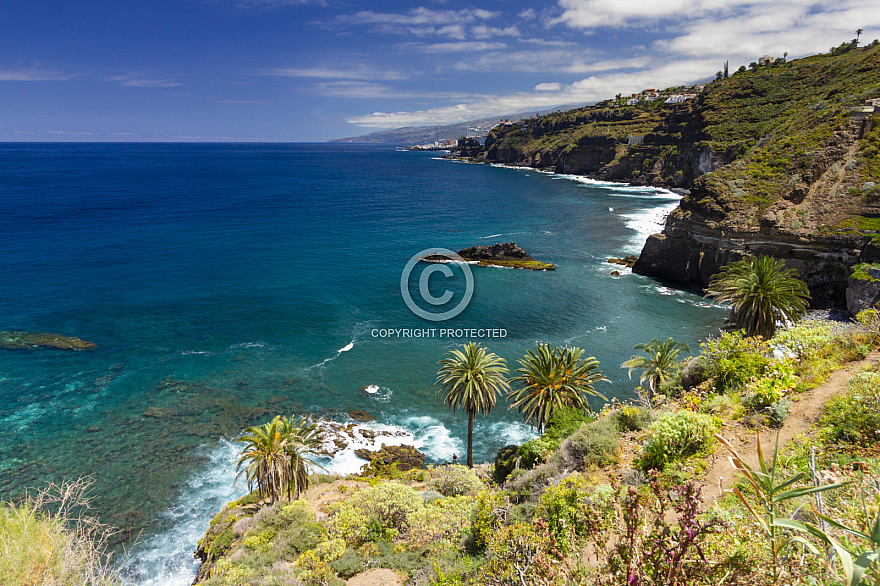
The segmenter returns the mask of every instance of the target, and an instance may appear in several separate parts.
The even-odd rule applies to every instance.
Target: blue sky
[[[0,2],[0,141],[320,141],[391,128],[451,123],[499,114],[548,109],[558,105],[589,103],[622,93],[708,80],[728,59],[733,70],[765,54],[794,57],[825,51],[855,37],[855,29],[863,28],[862,41],[880,37],[880,10],[876,0],[758,2],[751,0],[541,0],[384,2],[285,0],[17,0]]]

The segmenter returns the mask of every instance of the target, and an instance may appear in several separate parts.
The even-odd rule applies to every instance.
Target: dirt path
[[[863,360],[851,363],[832,373],[827,380],[815,388],[796,397],[789,414],[779,432],[779,447],[785,446],[796,436],[809,430],[818,419],[826,402],[832,397],[845,391],[852,376],[864,368],[875,366],[880,358],[880,352],[874,350]],[[706,485],[702,493],[708,507],[721,495],[721,485],[729,490],[733,483],[735,473],[728,459],[729,452],[722,446],[717,446],[714,464],[704,479]],[[719,434],[731,443],[746,463],[753,468],[758,466],[756,439],[756,433],[735,421],[719,430]],[[761,437],[762,447],[766,458],[772,457],[775,433],[766,432]]]

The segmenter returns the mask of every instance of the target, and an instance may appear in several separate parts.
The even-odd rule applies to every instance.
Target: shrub
[[[562,443],[558,453],[561,463],[567,468],[577,470],[584,470],[593,466],[602,467],[616,462],[620,442],[616,424],[611,418],[606,417],[600,420],[582,425],[580,429]]]
[[[743,406],[754,411],[761,411],[778,402],[798,385],[799,381],[798,377],[794,375],[792,364],[786,361],[774,361],[768,368],[764,375],[750,382],[747,388],[747,393],[743,399]]]
[[[667,463],[685,458],[706,451],[713,441],[713,434],[717,426],[716,420],[709,416],[688,411],[663,413],[648,429],[648,435],[641,460],[641,466],[645,469],[663,469]]]
[[[493,478],[499,484],[503,484],[512,471],[516,468],[519,458],[518,445],[509,445],[500,449],[497,454],[495,460],[495,466]]]
[[[820,423],[825,429],[825,434],[830,441],[876,449],[880,434],[880,372],[866,372],[854,376],[849,383],[850,388],[846,394],[831,398],[826,404]]]
[[[856,322],[868,333],[872,336],[874,342],[876,342],[880,336],[880,312],[876,309],[866,309],[856,314]]]
[[[531,469],[547,460],[559,447],[560,443],[545,436],[541,436],[527,441],[518,448],[518,456],[521,467],[525,469]]]
[[[806,320],[778,331],[770,341],[772,347],[800,360],[806,359],[831,344],[833,338],[831,325],[826,322],[811,320]]]
[[[477,496],[472,518],[472,529],[476,546],[480,548],[486,547],[491,537],[506,521],[510,512],[511,503],[504,491],[488,489],[480,492]]]
[[[551,441],[555,441],[557,445],[580,428],[583,423],[589,422],[595,420],[595,415],[584,410],[573,407],[561,407],[552,411],[547,420],[543,437]]]
[[[331,515],[329,519],[330,531],[352,544],[383,537],[393,537],[409,528],[409,516],[426,506],[418,492],[395,481],[387,481],[357,492],[348,499],[331,505]]]
[[[768,356],[770,348],[766,341],[758,337],[744,337],[743,332],[732,332],[723,334],[720,338],[711,338],[701,345],[702,352],[706,359],[704,374],[706,378],[713,378],[715,390],[721,392],[739,389],[746,385],[752,378],[762,375],[770,362]]]
[[[431,502],[428,506],[413,513],[409,518],[408,543],[417,547],[421,547],[432,541],[447,540],[457,545],[470,531],[471,518],[477,505],[474,497],[455,496]]]
[[[545,488],[551,484],[560,472],[558,465],[554,463],[549,463],[537,467],[531,470],[518,470],[510,475],[504,489],[510,492],[511,498],[514,502],[536,501]]]
[[[631,405],[622,405],[620,408],[613,411],[610,417],[620,432],[636,431],[642,429],[649,424],[653,416],[651,410]]]
[[[427,486],[430,489],[436,490],[446,497],[462,495],[468,492],[480,490],[485,487],[483,483],[470,468],[460,465],[447,465],[437,467],[430,471]]]
[[[592,531],[608,530],[614,519],[615,508],[614,503],[614,490],[608,485],[599,486],[593,493],[588,490],[586,480],[579,474],[564,479],[556,486],[548,488],[541,497],[537,513],[547,523],[549,532],[555,539],[556,544],[562,553],[569,553],[580,539]]]

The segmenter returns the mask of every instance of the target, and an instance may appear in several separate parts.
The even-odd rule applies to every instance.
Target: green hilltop
[[[842,306],[851,266],[880,260],[880,100],[880,58],[880,42],[861,48],[849,42],[826,53],[789,61],[782,58],[763,60],[703,86],[672,88],[642,95],[607,100],[593,106],[531,118],[493,128],[484,147],[463,148],[460,154],[483,161],[543,168],[561,173],[582,174],[598,179],[689,190],[680,207],[670,216],[662,237],[649,240],[634,270],[701,290],[724,263],[758,252],[785,259],[810,284],[815,306]],[[670,97],[690,93],[679,103],[666,103]]]

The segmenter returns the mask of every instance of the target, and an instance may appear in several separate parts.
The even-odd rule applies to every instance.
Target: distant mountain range
[[[448,125],[444,125],[420,127],[408,127],[376,132],[359,136],[330,140],[331,143],[392,143],[403,145],[429,144],[438,141],[458,139],[466,135],[468,127],[482,126],[496,123],[500,120],[514,120],[535,115],[534,110],[527,113],[505,114]],[[537,114],[542,114],[579,107],[575,105],[564,105],[550,110],[538,111]]]

